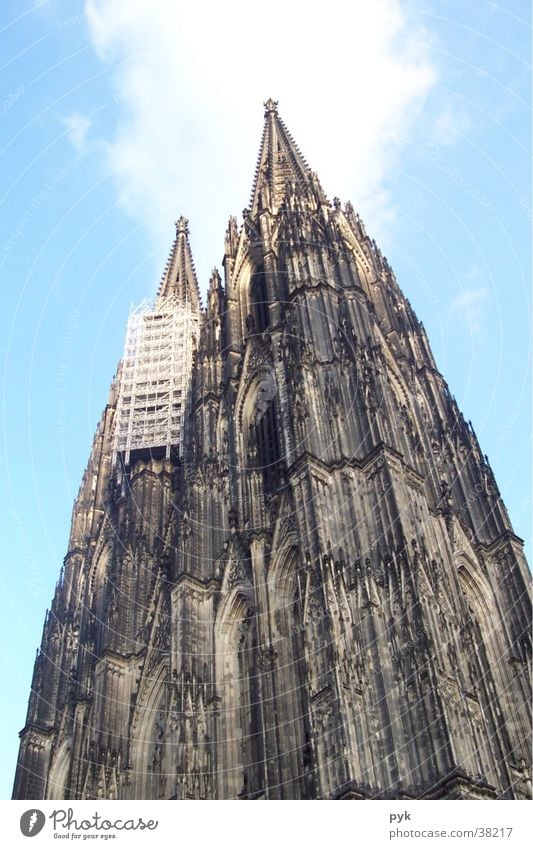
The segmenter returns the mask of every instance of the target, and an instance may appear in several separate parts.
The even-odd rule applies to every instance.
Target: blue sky
[[[0,177],[0,356],[2,391],[2,447],[0,465],[3,530],[0,657],[3,686],[0,704],[2,750],[0,798],[9,798],[16,760],[18,730],[23,726],[34,655],[67,544],[71,508],[122,346],[130,306],[155,292],[174,233],[173,220],[183,213],[190,219],[191,241],[203,291],[213,265],[220,266],[226,222],[248,204],[263,118],[262,103],[269,95],[280,101],[280,113],[329,194],[353,202],[390,261],[402,287],[426,327],[439,366],[490,459],[517,533],[530,545],[530,287],[531,179],[530,4],[525,0],[498,2],[451,0],[386,0],[328,3],[306,4],[305,10],[273,0],[270,15],[255,21],[246,3],[220,4],[179,4],[141,0],[48,3],[3,2],[1,6]]]

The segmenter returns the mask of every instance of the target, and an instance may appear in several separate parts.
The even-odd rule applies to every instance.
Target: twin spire
[[[289,184],[308,184],[313,175],[307,163],[277,112],[278,102],[270,98],[264,103],[265,111],[265,121],[252,192],[250,213],[253,216],[266,207],[277,209],[282,201]],[[199,309],[200,303],[199,289],[188,236],[188,220],[182,216],[175,222],[176,235],[158,292],[158,300],[175,296],[180,303],[189,302],[194,309]]]
[[[265,122],[252,193],[251,204],[251,216],[267,206],[277,209],[282,201],[289,183],[308,184],[312,174],[309,166],[288,130],[278,114],[278,102],[270,98],[264,103],[265,111]]]
[[[200,303],[199,287],[189,241],[188,220],[182,216],[175,222],[176,230],[176,236],[167,262],[158,293],[158,300],[174,297],[178,302],[183,304],[189,302],[194,309],[198,311]]]

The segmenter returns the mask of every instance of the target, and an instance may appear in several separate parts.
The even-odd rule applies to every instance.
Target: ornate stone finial
[[[265,117],[271,113],[277,114],[278,102],[273,100],[274,99],[270,98],[264,103],[265,111]]]
[[[210,291],[215,290],[219,287],[221,282],[221,278],[218,269],[214,267],[211,274],[210,281]]]
[[[188,236],[188,227],[189,221],[184,216],[180,216],[178,220],[174,222],[178,233],[183,233]]]

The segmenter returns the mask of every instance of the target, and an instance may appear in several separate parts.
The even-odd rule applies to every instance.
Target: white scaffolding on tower
[[[182,454],[184,424],[188,407],[193,358],[198,336],[198,313],[187,300],[184,304],[173,297],[163,299],[159,298],[154,306],[146,301],[132,310],[128,323],[117,405],[113,452],[113,464],[119,454],[123,454],[125,464],[129,463],[131,452],[140,449],[163,449],[168,459],[172,448]]]

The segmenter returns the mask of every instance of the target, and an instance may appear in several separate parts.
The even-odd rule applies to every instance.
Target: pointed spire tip
[[[311,179],[309,166],[277,112],[278,102],[270,98],[264,103],[265,111],[265,119],[260,149],[254,176],[251,200],[251,213],[253,217],[260,209],[269,208],[274,211],[280,206],[290,183],[305,184]],[[245,220],[250,213],[248,209],[242,212]]]
[[[268,100],[264,102],[265,112],[265,117],[272,113],[277,114],[278,101],[274,101],[271,97]]]
[[[177,233],[183,233],[187,236],[189,232],[188,227],[189,223],[188,219],[181,215],[174,223],[176,227]]]
[[[190,302],[197,310],[200,300],[197,279],[189,239],[188,219],[181,215],[174,223],[176,228],[176,235],[163,274],[157,297],[161,300],[171,297],[176,298],[182,303]]]

